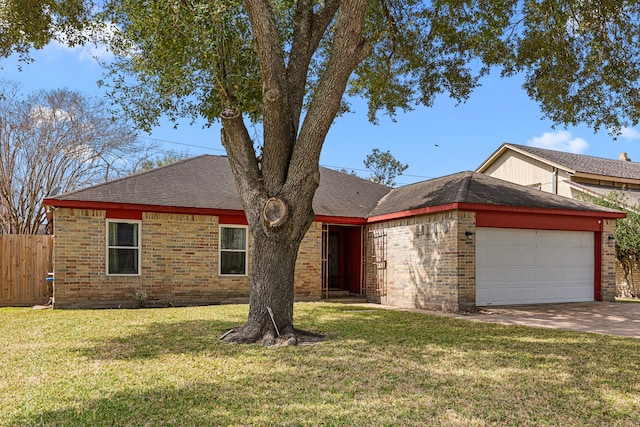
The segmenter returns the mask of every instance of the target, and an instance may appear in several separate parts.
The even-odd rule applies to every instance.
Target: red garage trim
[[[598,231],[594,233],[594,301],[602,301],[602,237],[602,231]]]
[[[584,221],[577,225],[576,231],[595,231],[600,229],[590,222],[600,220],[604,218],[624,218],[626,214],[619,212],[614,212],[579,210],[504,206],[459,202],[437,206],[421,208],[375,216],[368,218],[366,223],[371,223],[411,217],[426,214],[455,210],[476,212],[477,216],[486,215],[488,225],[476,224],[477,226],[511,228],[541,228],[534,226],[525,226],[532,221],[546,224],[547,229],[554,230],[565,229],[571,231],[574,221]],[[562,225],[554,225],[554,219],[540,220],[535,218],[542,215],[547,216],[554,216],[556,221],[564,217],[564,225],[570,228],[562,228]],[[513,224],[520,219],[519,225],[508,225]]]
[[[605,218],[611,219],[618,218],[624,218],[626,214],[619,212],[613,212],[590,210],[558,209],[554,208],[525,207],[492,205],[472,203],[457,203],[457,209],[464,211],[479,211],[500,212],[519,213],[542,214],[551,214],[574,217],[582,217]]]
[[[529,213],[501,212],[495,211],[491,212],[483,211],[478,211],[476,214],[476,227],[506,228],[529,229],[552,230],[579,231],[601,231],[602,220],[598,217],[571,216],[543,213]]]

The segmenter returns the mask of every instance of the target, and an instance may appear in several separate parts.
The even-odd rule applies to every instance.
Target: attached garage
[[[595,265],[594,233],[589,231],[572,231],[484,228],[478,228],[476,240],[476,306],[594,301]]]
[[[464,172],[392,190],[383,199],[367,221],[368,243],[374,236],[383,236],[384,250],[375,253],[378,246],[369,244],[367,259],[383,260],[367,270],[367,297],[388,305],[446,311],[474,311],[477,307],[488,306],[597,301],[612,301],[615,297],[615,221],[625,216],[621,212],[502,181],[485,175]]]

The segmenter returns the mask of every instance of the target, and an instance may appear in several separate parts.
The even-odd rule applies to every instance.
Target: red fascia
[[[462,211],[494,211],[516,213],[553,214],[568,216],[576,216],[595,217],[605,219],[616,219],[626,217],[626,214],[622,212],[609,212],[601,211],[579,210],[565,209],[543,208],[528,207],[506,206],[502,206],[471,203],[456,203],[458,209]]]
[[[581,231],[600,231],[602,227],[601,219],[611,219],[624,218],[626,214],[618,212],[578,211],[579,210],[559,209],[531,208],[465,203],[453,203],[438,206],[421,208],[372,217],[368,219],[367,223],[372,223],[452,210],[469,211],[476,212],[476,227],[535,229]]]
[[[49,206],[67,208],[105,210],[108,218],[131,219],[141,219],[143,211],[176,214],[186,214],[218,216],[220,224],[247,225],[247,221],[243,211],[221,209],[199,208],[164,206],[140,204],[114,203],[108,202],[44,199],[44,205]]]
[[[459,203],[453,203],[432,207],[426,207],[404,211],[392,213],[371,217],[367,219],[367,223],[373,223],[392,220],[405,218],[420,215],[440,212],[454,210],[459,209]]]
[[[364,225],[379,222],[433,213],[455,210],[476,212],[476,226],[481,227],[535,229],[581,231],[601,231],[601,219],[610,219],[625,218],[625,214],[621,212],[605,212],[558,209],[529,208],[466,203],[452,203],[433,207],[427,207],[392,213],[368,218],[320,215],[316,215],[314,221],[319,222],[346,225]],[[104,202],[45,199],[44,204],[49,206],[85,209],[106,210],[108,218],[135,219],[140,219],[143,211],[166,213],[204,215],[218,216],[221,224],[247,225],[247,221],[243,211],[205,208],[196,208]]]
[[[366,225],[367,221],[366,218],[353,217],[335,216],[320,215],[316,215],[314,219],[315,222],[327,223],[331,224],[342,225]]]
[[[50,206],[68,208],[105,210],[108,218],[131,219],[140,219],[143,211],[167,213],[186,214],[206,215],[219,216],[219,224],[248,225],[244,211],[203,208],[195,208],[164,206],[140,204],[114,203],[110,202],[84,201],[45,199],[43,204]],[[316,215],[314,221],[318,222],[339,224],[344,225],[365,225],[367,221],[363,218],[355,217]]]

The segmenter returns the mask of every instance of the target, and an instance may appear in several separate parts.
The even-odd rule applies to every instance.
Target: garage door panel
[[[594,285],[594,237],[592,232],[580,232],[506,229],[478,228],[476,243],[476,305],[499,305],[565,302],[592,301]]]

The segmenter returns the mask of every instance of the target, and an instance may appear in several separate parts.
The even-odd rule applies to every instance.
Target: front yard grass
[[[329,303],[296,303],[296,327],[330,334],[329,340],[309,346],[273,348],[226,344],[217,340],[220,334],[245,320],[247,305],[131,310],[62,310],[0,309],[0,426],[214,426],[218,425],[251,426],[486,426],[490,425],[545,426],[640,426],[640,340],[574,332],[492,324],[415,313]]]

